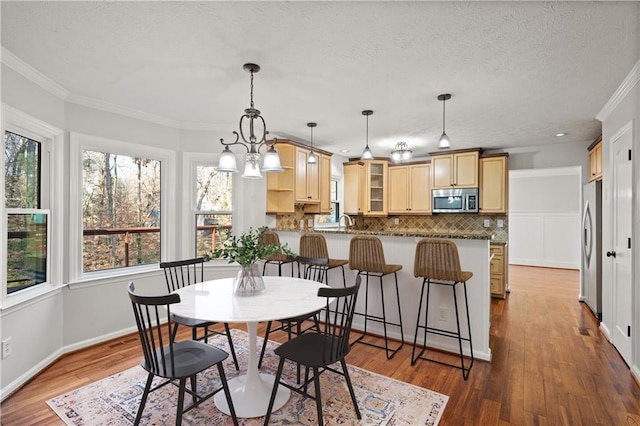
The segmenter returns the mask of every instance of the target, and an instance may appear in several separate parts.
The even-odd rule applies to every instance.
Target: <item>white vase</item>
[[[234,293],[239,296],[250,296],[259,294],[264,292],[266,289],[263,278],[257,263],[255,263],[248,267],[241,267],[237,274]]]

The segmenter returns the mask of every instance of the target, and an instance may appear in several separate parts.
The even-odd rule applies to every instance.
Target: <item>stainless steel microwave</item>
[[[479,200],[478,197],[478,188],[453,188],[451,189],[436,189],[432,190],[432,213],[477,213]]]

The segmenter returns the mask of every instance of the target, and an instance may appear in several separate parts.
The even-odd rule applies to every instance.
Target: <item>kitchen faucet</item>
[[[340,216],[338,220],[338,229],[342,228],[341,227],[340,223],[341,223],[342,218],[345,218],[345,228],[347,228],[347,229],[352,226],[353,226],[353,222],[349,215],[345,214],[344,214]]]

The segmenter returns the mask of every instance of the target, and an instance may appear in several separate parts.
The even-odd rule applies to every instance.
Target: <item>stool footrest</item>
[[[424,329],[428,333],[440,335],[446,337],[448,337],[462,340],[463,341],[472,341],[470,340],[472,339],[463,337],[457,333],[452,331],[441,329],[431,327],[427,327],[420,325],[422,326],[418,326],[418,329]]]
[[[387,321],[386,322],[384,318],[378,316],[370,315],[372,314],[359,313],[355,312],[354,315],[357,315],[365,317],[368,320],[388,325],[392,326],[401,327],[402,327],[402,325],[398,323],[394,323]]]
[[[428,361],[462,370],[463,380],[467,380],[474,361],[474,357],[472,355],[470,358],[471,361],[468,367],[465,367],[463,363],[462,365],[457,364],[449,363],[431,358],[428,358],[422,355],[425,350],[424,346],[415,358],[412,355],[411,365],[414,366],[418,359]]]
[[[403,347],[405,341],[402,341],[398,347],[394,349],[387,347],[387,339],[385,339],[385,346],[361,340],[367,335],[363,334],[357,338],[349,343],[352,345],[358,343],[377,348],[381,349],[385,349],[387,357],[387,359],[392,359],[395,354]]]

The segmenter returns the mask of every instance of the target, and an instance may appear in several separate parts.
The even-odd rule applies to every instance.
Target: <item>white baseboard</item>
[[[134,326],[111,333],[66,346],[51,354],[16,379],[0,390],[0,401],[4,401],[8,397],[50,365],[58,360],[64,355],[77,350],[82,349],[113,339],[129,334],[133,332],[137,331],[137,327]]]
[[[607,341],[611,342],[611,340],[610,331],[606,325],[602,320],[599,327],[600,330],[607,340]]]
[[[54,352],[20,376],[0,390],[0,401],[3,401],[13,393],[43,370],[61,357],[64,353],[62,349],[58,351]]]

